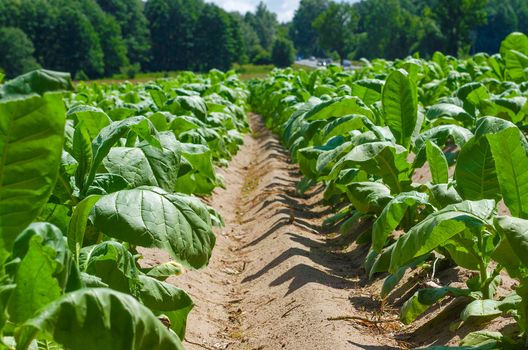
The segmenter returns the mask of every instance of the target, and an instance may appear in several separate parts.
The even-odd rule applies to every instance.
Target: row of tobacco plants
[[[278,133],[306,178],[298,186],[302,192],[317,182],[325,186],[324,198],[340,211],[329,221],[339,223],[341,234],[352,236],[356,242],[370,247],[364,266],[370,276],[385,276],[380,298],[387,298],[407,273],[421,269],[433,270],[439,258],[474,272],[465,282],[464,288],[428,283],[407,299],[401,309],[401,321],[409,325],[441,299],[448,297],[464,297],[467,303],[460,315],[460,322],[487,322],[499,317],[514,317],[518,326],[517,333],[507,334],[483,330],[469,334],[461,341],[461,345],[483,349],[525,349],[528,327],[528,144],[525,134],[528,124],[528,38],[522,33],[514,33],[505,38],[497,55],[478,54],[468,59],[460,60],[436,52],[430,61],[412,57],[392,62],[382,60],[366,61],[361,69],[349,72],[336,67],[311,72],[276,69],[266,80],[251,82],[251,101],[254,109],[265,116],[267,126]],[[498,294],[502,278],[516,279],[515,288],[506,296]],[[418,182],[415,175],[416,169],[429,169],[431,180]]]
[[[208,195],[216,186],[222,186],[222,179],[215,174],[215,167],[226,163],[242,144],[242,135],[248,128],[244,110],[248,92],[234,74],[212,71],[204,77],[184,72],[175,79],[136,85],[125,83],[117,85],[81,84],[74,89],[69,75],[40,69],[0,85],[0,263],[0,348],[33,349],[182,349],[187,316],[193,307],[193,301],[184,291],[164,281],[170,276],[179,274],[185,269],[197,269],[207,265],[215,242],[212,226],[222,225],[222,218],[196,195]],[[138,247],[162,249],[171,255],[170,262],[146,268],[139,264]]]

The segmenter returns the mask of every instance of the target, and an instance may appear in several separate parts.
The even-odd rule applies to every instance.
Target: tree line
[[[528,32],[528,1],[524,0],[365,0],[355,3],[342,2],[338,3],[330,0],[301,0],[290,27],[290,35],[299,53],[305,56],[311,55],[318,56],[333,54],[341,59],[374,58],[378,57],[390,59],[400,58],[416,53],[429,58],[436,50],[455,56],[462,56],[478,52],[496,53],[502,40],[511,32],[516,31]]]
[[[417,53],[426,58],[437,50],[453,55],[462,55],[479,51],[496,53],[501,40],[512,31],[528,32],[528,0],[364,0],[354,3],[325,0],[301,0],[291,23],[279,23],[276,16],[261,2],[253,13],[227,12],[216,5],[197,0],[0,0],[0,69],[11,77],[40,66],[52,69],[71,72],[77,79],[97,78],[122,73],[132,76],[135,72],[185,70],[205,71],[212,68],[229,69],[235,63],[274,64],[278,66],[291,66],[296,55],[355,59],[381,57],[392,59]]]
[[[234,62],[243,63],[274,64],[280,66],[288,66],[295,60],[293,45],[287,37],[287,31],[278,23],[276,15],[268,10],[264,4],[260,4],[254,13],[229,13],[217,6],[200,0],[77,0],[0,0],[0,67],[9,78],[40,66],[52,69],[71,72],[77,79],[97,78],[122,73],[132,74],[139,71],[156,71],[189,70],[204,71],[213,68],[228,70]]]

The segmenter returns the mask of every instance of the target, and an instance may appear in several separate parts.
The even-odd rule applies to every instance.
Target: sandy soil
[[[190,272],[168,280],[189,292],[196,304],[189,318],[185,347],[189,350],[256,349],[326,350],[355,349],[397,349],[429,344],[452,344],[474,328],[466,327],[454,332],[449,330],[450,323],[456,321],[460,308],[449,299],[418,320],[413,326],[405,327],[398,321],[398,308],[402,305],[400,300],[418,287],[423,276],[416,274],[402,281],[403,288],[383,304],[377,297],[383,280],[367,281],[362,265],[368,249],[364,246],[333,244],[332,236],[320,234],[323,220],[331,214],[330,208],[321,204],[322,188],[314,188],[303,197],[295,193],[295,186],[301,178],[297,166],[291,163],[286,151],[255,115],[251,115],[253,134],[246,136],[244,146],[226,169],[219,169],[225,180],[226,189],[217,189],[208,202],[224,216],[227,226],[217,230],[217,243],[209,266],[203,270]],[[158,251],[150,250],[144,252],[145,259],[154,262],[165,262],[169,257]],[[455,281],[465,272],[450,268],[445,271],[444,283]],[[512,323],[501,321],[494,329],[508,326]]]

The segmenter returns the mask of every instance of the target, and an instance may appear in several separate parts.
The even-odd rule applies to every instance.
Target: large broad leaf
[[[339,117],[354,114],[366,115],[369,119],[373,119],[373,113],[359,98],[347,96],[349,97],[341,97],[318,104],[307,112],[304,116],[304,120],[310,121],[317,120],[325,120],[334,117]]]
[[[42,97],[34,95],[23,99],[16,99],[5,102],[0,102],[0,152],[3,156],[0,161],[0,232],[0,262],[4,259],[11,246],[14,239],[29,223],[35,219],[47,201],[55,184],[59,171],[64,134],[65,112],[61,93],[47,93]]]
[[[56,299],[61,295],[62,290],[58,280],[54,276],[56,272],[58,263],[55,259],[57,252],[48,245],[43,244],[43,237],[39,235],[32,235],[27,242],[28,249],[18,267],[15,278],[16,287],[9,302],[8,307],[11,321],[16,323],[23,322],[33,316],[35,312]]]
[[[89,134],[91,139],[94,139],[103,128],[109,125],[112,121],[104,111],[96,107],[91,106],[87,105],[79,105],[69,109],[66,116],[70,119],[74,119],[76,123],[83,122]]]
[[[107,241],[94,246],[84,247],[81,251],[79,262],[79,266],[81,271],[97,277],[110,288],[118,291],[136,296],[140,295],[141,284],[139,280],[139,271],[136,265],[134,257],[121,243],[113,241]]]
[[[74,209],[70,220],[68,232],[68,243],[70,250],[74,253],[76,262],[78,260],[79,256],[83,243],[85,233],[87,225],[87,221],[90,213],[93,207],[100,197],[100,195],[90,195],[79,203]]]
[[[143,185],[156,186],[171,192],[175,190],[176,183],[181,160],[181,146],[172,132],[163,132],[158,135],[162,148],[160,149],[151,145],[146,142],[141,143],[138,147],[113,147],[103,162],[106,169],[111,173],[117,174],[123,177],[131,187],[138,187]]]
[[[175,187],[175,191],[184,193],[203,194],[210,194],[215,187],[219,185],[219,181],[215,173],[211,149],[208,147],[203,145],[186,143],[181,143],[182,161],[184,158],[192,168],[192,171],[188,172],[183,176],[178,177]]]
[[[521,82],[525,80],[525,74],[524,70],[528,67],[528,38],[525,34],[518,32],[514,32],[507,36],[505,40],[501,44],[500,51],[501,55],[505,62],[508,75],[515,81]]]
[[[374,223],[372,235],[372,249],[379,253],[384,246],[385,246],[387,238],[400,224],[408,210],[415,210],[418,205],[429,207],[431,207],[428,201],[428,194],[413,191],[411,192],[404,192],[399,194],[388,203]]]
[[[495,218],[494,226],[500,235],[501,240],[492,255],[494,259],[504,267],[512,277],[517,278],[524,274],[521,272],[528,264],[528,220],[506,216],[499,216]]]
[[[429,167],[432,177],[433,183],[436,184],[448,183],[449,178],[448,169],[448,163],[444,154],[440,147],[428,139],[426,147],[426,154]]]
[[[121,191],[102,197],[94,208],[94,222],[95,226],[109,236],[143,247],[155,247],[167,250],[175,260],[187,267],[200,268],[208,264],[215,241],[215,237],[212,231],[210,214],[207,207],[197,200],[187,196],[178,194],[171,194],[155,187],[145,187]]]
[[[416,156],[413,166],[415,168],[422,167],[426,160],[426,146],[428,139],[442,148],[447,142],[452,143],[461,148],[467,141],[473,137],[473,134],[466,128],[454,125],[441,125],[430,129],[420,134],[415,141],[414,152]]]
[[[460,317],[462,321],[467,321],[488,322],[508,311],[516,309],[521,301],[521,297],[513,292],[500,301],[487,299],[483,300],[476,300],[467,305],[462,312]]]
[[[394,273],[401,267],[407,264],[413,259],[430,252],[443,244],[454,236],[461,233],[467,229],[480,229],[486,225],[486,221],[494,210],[495,206],[495,202],[491,200],[485,200],[476,202],[466,201],[458,204],[452,205],[430,215],[398,239],[392,253],[389,272]]]
[[[528,56],[528,37],[524,33],[518,32],[513,32],[506,37],[502,42],[500,48],[500,52],[504,59],[505,55],[506,57],[507,52],[511,50],[515,50],[524,54]]]
[[[408,324],[412,323],[413,321],[430,307],[440,300],[449,295],[456,296],[467,296],[471,291],[468,289],[462,289],[450,287],[445,287],[441,288],[427,288],[417,291],[411,298],[406,301],[402,307],[400,316],[403,323]]]
[[[396,138],[397,142],[408,149],[411,143],[411,138],[415,129],[417,120],[417,98],[416,85],[409,77],[408,73],[403,70],[398,70],[391,73],[388,77],[384,86],[382,96],[384,114],[386,123],[389,127]]]
[[[140,116],[136,116],[118,122],[114,122],[102,129],[92,143],[92,149],[93,159],[91,163],[91,167],[84,185],[81,191],[87,191],[89,186],[93,181],[100,165],[103,160],[108,154],[110,150],[119,139],[125,136],[128,132],[132,131],[155,147],[161,148],[161,145],[157,136],[158,135],[157,131],[152,124],[147,118]]]
[[[350,167],[356,167],[367,172],[367,173],[381,177],[387,186],[395,193],[399,193],[405,191],[410,182],[409,174],[410,172],[410,165],[407,161],[407,150],[401,146],[388,142],[370,142],[355,147],[345,156],[338,161],[332,170],[332,174],[336,175],[342,169]]]
[[[317,169],[317,165],[319,157],[325,154],[329,153],[333,153],[337,149],[339,153],[340,147],[345,141],[342,136],[337,136],[332,138],[325,144],[321,146],[315,146],[299,149],[297,157],[301,172],[307,177],[312,179],[316,179],[319,175]]]
[[[7,82],[0,87],[0,100],[22,99],[33,94],[43,95],[47,92],[56,91],[73,91],[73,86],[69,72],[65,73],[41,69],[27,73]]]
[[[169,318],[171,325],[171,329],[177,333],[179,337],[183,340],[185,333],[187,320],[187,316],[194,306],[192,299],[182,290],[168,283],[160,281],[148,276],[140,275],[140,280],[142,284],[142,288],[140,294],[140,299],[142,303],[158,314],[164,314]]]
[[[177,335],[168,331],[150,310],[128,295],[104,288],[93,289],[83,289],[67,294],[50,304],[37,315],[23,324],[16,332],[17,349],[23,350],[27,349],[35,337],[49,335],[57,342],[69,349],[88,350],[98,349],[105,350],[184,349]]]
[[[465,125],[470,125],[474,122],[474,118],[461,107],[450,103],[440,103],[430,107],[427,111],[425,116],[428,120],[433,121],[442,118],[448,118],[462,123]]]
[[[427,188],[429,195],[429,199],[432,205],[440,209],[452,204],[459,203],[463,201],[463,199],[456,190],[452,184],[446,184],[432,185],[428,184]]]
[[[521,143],[521,137],[524,137],[516,127],[513,127],[494,134],[488,134],[487,136],[496,166],[498,180],[505,203],[513,216],[528,218],[528,158],[526,151]]]
[[[486,199],[486,198],[498,200],[501,198],[500,189],[495,166],[495,162],[487,138],[483,137],[475,137],[466,143],[462,148],[457,159],[455,174],[457,190],[464,199],[475,200]]]
[[[174,99],[167,101],[164,108],[168,110],[172,113],[176,115],[180,115],[187,114],[191,112],[198,118],[203,121],[206,117],[208,112],[207,106],[204,100],[199,96],[179,96]]]
[[[505,60],[507,70],[508,74],[513,81],[520,83],[526,81],[526,72],[525,72],[528,67],[528,56],[522,53],[515,50],[511,50],[506,53]]]
[[[347,186],[347,195],[352,204],[360,211],[364,213],[378,214],[392,198],[390,191],[384,184],[375,182],[355,182]]]

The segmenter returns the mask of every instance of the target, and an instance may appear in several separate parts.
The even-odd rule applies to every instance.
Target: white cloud
[[[290,21],[293,17],[296,10],[299,4],[300,0],[263,0],[271,11],[275,12],[279,21],[284,22]],[[253,12],[260,1],[261,0],[208,0],[206,1],[214,3],[229,11],[237,11],[243,14],[249,11]],[[356,2],[359,0],[336,0],[341,2],[342,1]]]
[[[259,0],[212,0],[208,2],[214,3],[218,5],[228,11],[237,11],[243,14],[249,11],[254,11]]]
[[[300,0],[268,0],[264,1],[270,10],[276,13],[279,21],[282,22],[290,21],[293,17],[295,10],[298,6]],[[215,3],[228,11],[237,11],[243,13],[250,11],[254,11],[260,0],[209,0],[209,2]]]

